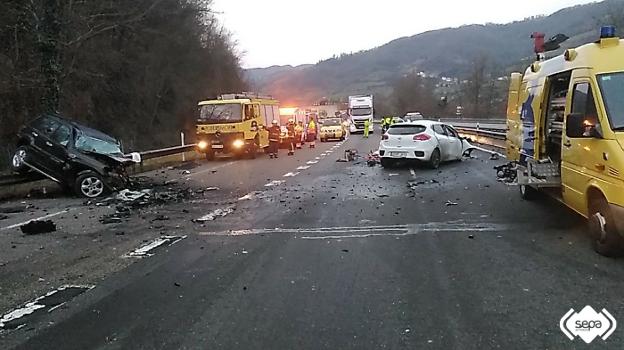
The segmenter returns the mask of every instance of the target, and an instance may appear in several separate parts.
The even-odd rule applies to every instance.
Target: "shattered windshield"
[[[75,143],[75,147],[79,150],[87,152],[92,152],[100,154],[113,155],[119,155],[123,154],[119,144],[112,142],[103,140],[86,135],[82,134],[77,139]]]
[[[372,109],[370,108],[353,108],[351,114],[353,116],[367,116],[372,114]]]
[[[605,105],[607,114],[612,128],[615,131],[624,131],[624,72],[618,72],[620,73],[604,74],[598,76],[598,80]]]
[[[229,123],[242,122],[242,108],[240,104],[223,104],[221,105],[205,105],[201,106],[200,111],[199,121],[210,124]]]

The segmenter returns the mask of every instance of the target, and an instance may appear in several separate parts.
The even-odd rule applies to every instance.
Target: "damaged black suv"
[[[18,134],[17,148],[12,158],[11,165],[14,171],[25,174],[34,171],[40,173],[59,184],[64,188],[84,197],[93,198],[103,195],[110,191],[115,191],[127,186],[129,179],[125,168],[134,161],[124,156],[119,141],[101,132],[56,115],[43,115],[22,127]]]

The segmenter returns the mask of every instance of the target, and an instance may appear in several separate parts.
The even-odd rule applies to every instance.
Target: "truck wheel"
[[[76,178],[74,182],[74,192],[79,195],[86,198],[95,198],[101,196],[106,193],[106,186],[102,177],[97,173],[92,171],[88,171],[83,173]]]
[[[524,200],[530,201],[536,199],[539,193],[539,191],[533,187],[532,187],[528,185],[519,185],[519,186],[521,197]]]
[[[205,154],[206,160],[209,161],[213,161],[215,159],[215,155],[214,151],[207,151]]]
[[[27,160],[26,159],[28,150],[27,151],[26,146],[19,146],[15,151],[15,152],[11,158],[11,169],[17,173],[24,174],[30,171],[30,168],[23,162]]]
[[[441,154],[439,149],[437,148],[433,151],[428,164],[431,169],[438,169],[440,165],[441,161]]]
[[[624,240],[617,231],[612,213],[606,200],[600,197],[594,199],[590,205],[589,229],[593,242],[593,246],[595,251],[600,254],[607,257],[619,257],[624,255]]]

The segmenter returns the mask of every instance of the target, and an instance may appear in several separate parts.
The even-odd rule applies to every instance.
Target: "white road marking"
[[[237,162],[232,161],[227,163],[226,163],[213,167],[199,171],[187,175],[188,177],[192,177],[198,175],[204,174],[205,173],[214,171],[227,167],[236,163]]]
[[[65,210],[50,214],[37,218],[32,219],[16,224],[0,228],[0,232],[1,231],[7,230],[19,227],[27,224],[33,221],[45,220],[62,214],[67,213],[72,210],[74,210],[74,208],[70,208]]]
[[[473,146],[475,149],[489,154],[494,154],[498,155],[498,156],[506,159],[507,158],[504,154],[494,151],[479,147],[475,146]]]
[[[314,165],[312,164],[316,164],[319,162],[317,161],[309,161],[305,164]]]
[[[152,256],[154,254],[150,254],[150,251],[167,243],[170,246],[186,238],[188,236],[163,236],[158,238],[151,242],[139,248],[138,248],[131,252],[124,255],[123,258],[139,258]]]
[[[301,173],[298,172],[291,172],[284,174],[283,177],[294,177],[298,175],[299,174]]]
[[[509,228],[499,224],[473,224],[457,222],[440,222],[438,223],[401,225],[378,226],[333,227],[319,228],[286,228],[233,230],[221,232],[200,232],[199,235],[227,236],[242,236],[262,234],[305,234],[300,239],[312,240],[327,239],[358,238],[366,238],[380,236],[404,236],[415,235],[430,232],[485,232],[502,231]],[[310,236],[314,234],[320,234],[323,236]]]
[[[47,305],[40,304],[40,302],[47,297],[54,295],[58,292],[66,289],[71,288],[91,289],[95,287],[94,285],[64,285],[56,289],[27,303],[23,306],[12,311],[4,315],[0,319],[0,329],[4,328],[5,324],[14,320],[19,319],[23,317],[31,314],[37,310],[47,307]],[[51,312],[65,303],[65,302],[61,304],[56,306],[49,309],[48,312]]]
[[[199,222],[212,221],[219,217],[224,217],[234,212],[235,207],[233,206],[229,206],[224,208],[219,208],[195,220],[195,221]]]
[[[282,180],[274,180],[264,185],[266,187],[271,187],[278,186],[284,183],[286,181]]]
[[[256,198],[261,192],[257,191],[253,191],[255,192],[251,192],[242,197],[238,198],[238,201],[251,200]]]
[[[310,168],[310,166],[301,166],[297,167],[297,170],[306,170]]]

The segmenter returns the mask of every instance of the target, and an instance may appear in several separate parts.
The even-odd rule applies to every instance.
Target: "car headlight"
[[[208,147],[208,143],[205,141],[200,141],[197,145],[197,146],[200,150],[204,150]]]
[[[245,144],[246,143],[242,140],[238,139],[234,141],[232,145],[234,146],[232,147],[238,148],[242,148]]]

